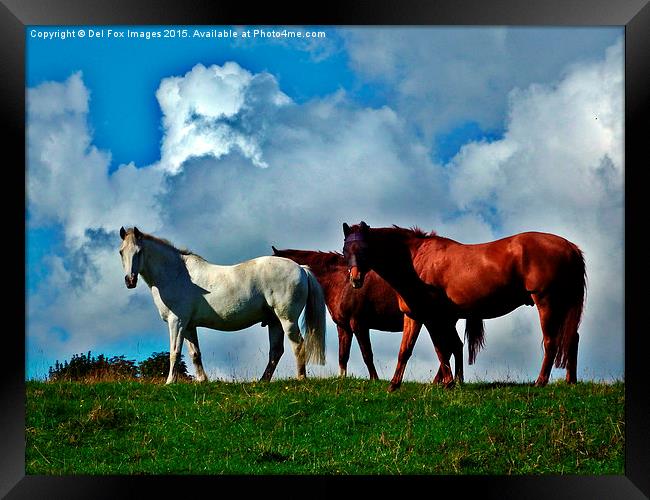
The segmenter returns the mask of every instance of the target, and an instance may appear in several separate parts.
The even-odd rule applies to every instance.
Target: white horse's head
[[[120,234],[122,241],[119,251],[125,273],[125,283],[128,289],[135,288],[137,284],[138,273],[140,272],[142,263],[142,234],[137,227],[127,230],[121,227]]]

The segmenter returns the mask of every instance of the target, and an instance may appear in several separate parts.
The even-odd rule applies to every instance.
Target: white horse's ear
[[[142,236],[142,234],[138,228],[134,226],[134,234],[137,239],[140,239]]]
[[[120,236],[123,241],[125,237],[126,236],[126,232],[124,228],[125,227],[121,227],[120,232]]]
[[[347,237],[350,233],[351,231],[349,226],[347,223],[343,223],[343,228],[344,236]]]

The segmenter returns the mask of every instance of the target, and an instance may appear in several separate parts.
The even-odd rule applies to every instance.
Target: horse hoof
[[[387,392],[391,393],[399,389],[400,388],[400,384],[397,384],[391,383],[387,389]]]

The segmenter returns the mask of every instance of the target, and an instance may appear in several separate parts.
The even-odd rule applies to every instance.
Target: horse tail
[[[562,290],[563,300],[565,304],[565,314],[558,331],[558,353],[555,360],[555,367],[560,368],[566,368],[570,356],[571,346],[577,341],[578,329],[581,320],[586,294],[587,279],[585,261],[583,252],[575,245],[571,243],[573,251],[570,266],[565,275],[566,280]]]
[[[305,336],[305,360],[307,363],[312,362],[320,365],[324,365],[326,360],[325,338],[326,322],[326,309],[324,295],[322,288],[314,274],[307,265],[301,265],[307,276],[308,280],[308,295],[305,307],[302,329]]]
[[[469,317],[466,319],[465,334],[465,339],[468,344],[469,356],[468,364],[472,365],[474,363],[476,355],[484,346],[484,322],[482,318],[476,317]]]

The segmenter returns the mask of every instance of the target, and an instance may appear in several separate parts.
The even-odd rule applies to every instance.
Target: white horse
[[[308,266],[300,266],[291,260],[273,256],[263,256],[231,266],[214,265],[190,251],[177,249],[169,242],[141,232],[135,227],[126,231],[122,226],[120,233],[122,240],[119,252],[122,260],[127,288],[135,288],[139,273],[149,286],[156,306],[163,321],[167,322],[170,336],[170,369],[166,384],[177,380],[177,364],[180,360],[183,340],[186,341],[196,372],[197,381],[208,380],[202,365],[196,328],[203,327],[224,331],[237,331],[256,324],[268,325],[270,345],[269,360],[261,380],[270,380],[284,351],[284,333],[288,337],[296,359],[298,379],[306,377],[306,362],[325,363],[325,304],[322,288]],[[298,320],[303,308],[305,340],[301,335]]]

